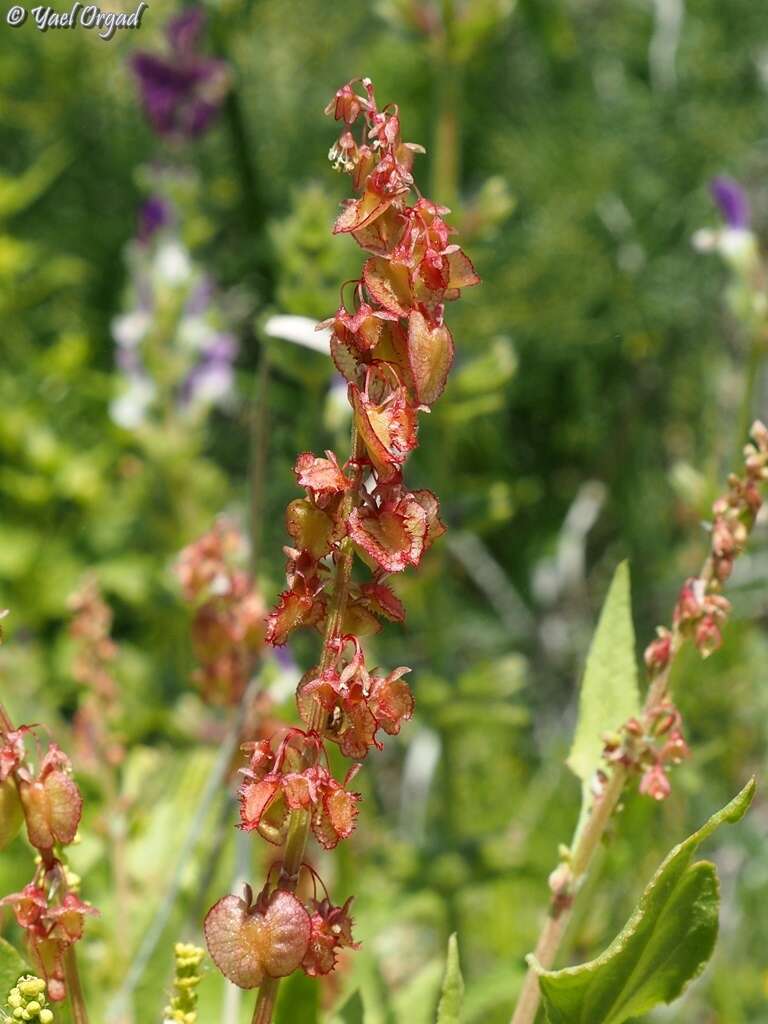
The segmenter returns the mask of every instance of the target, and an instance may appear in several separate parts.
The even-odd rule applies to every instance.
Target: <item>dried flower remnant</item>
[[[30,957],[35,967],[46,980],[51,1001],[65,999],[72,970],[71,948],[82,937],[85,917],[96,912],[92,906],[80,899],[62,856],[61,847],[74,842],[82,811],[82,796],[72,776],[70,761],[55,743],[50,743],[36,770],[27,754],[27,746],[32,738],[40,745],[33,726],[14,728],[4,709],[0,708],[0,785],[11,784],[15,789],[30,843],[37,849],[38,857],[32,880],[19,892],[11,894],[0,900],[0,906],[12,907],[18,924],[25,932]]]
[[[185,600],[193,611],[192,634],[193,648],[200,665],[193,677],[207,701],[217,704],[236,704],[243,695],[264,641],[265,607],[250,575],[235,564],[245,547],[242,535],[231,523],[220,519],[209,531],[182,551],[177,562],[176,571]]]
[[[132,56],[131,65],[139,84],[143,106],[152,127],[159,135],[175,139],[189,140],[201,136],[207,131],[218,112],[230,86],[230,73],[226,62],[205,56],[199,51],[206,19],[203,9],[192,5],[170,20],[166,28],[168,51],[165,56],[139,51]]]
[[[309,832],[328,850],[353,831],[360,797],[349,788],[360,764],[352,764],[342,783],[331,775],[325,745],[330,740],[357,763],[412,716],[414,705],[404,666],[388,672],[368,668],[360,638],[380,630],[383,620],[402,622],[406,612],[386,578],[419,564],[432,543],[444,532],[437,497],[427,490],[409,490],[403,478],[404,463],[417,444],[418,416],[440,398],[453,360],[455,346],[444,316],[446,304],[480,281],[445,220],[448,210],[422,197],[414,187],[411,164],[422,147],[401,141],[398,107],[379,107],[371,81],[363,78],[361,92],[351,82],[340,89],[325,111],[344,123],[329,156],[335,167],[351,176],[356,198],[347,201],[332,231],[351,235],[366,254],[360,278],[344,291],[348,298],[321,327],[331,329],[331,356],[346,385],[353,418],[351,453],[343,463],[333,452],[300,454],[293,470],[304,495],[287,506],[287,586],[267,620],[266,642],[282,646],[294,630],[307,626],[323,634],[321,659],[300,681],[296,699],[304,728],[290,728],[283,737],[248,745],[249,762],[240,791],[241,826],[284,848],[276,885],[267,882],[255,905],[229,895],[210,911],[205,927],[211,957],[224,974],[245,988],[262,984],[254,1020],[264,1024],[271,1020],[278,978],[300,966],[311,977],[331,972],[339,949],[354,948],[348,905],[334,906],[327,896],[304,907],[295,897]],[[268,958],[280,947],[290,952],[275,970]],[[284,911],[268,926],[274,899]],[[360,121],[358,138],[351,130]]]

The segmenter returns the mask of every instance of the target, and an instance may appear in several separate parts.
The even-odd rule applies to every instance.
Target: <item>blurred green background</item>
[[[260,879],[264,844],[236,842],[234,801],[228,785],[209,787],[229,713],[205,707],[190,682],[189,620],[171,570],[176,553],[226,511],[257,536],[257,577],[268,602],[282,589],[283,506],[297,494],[291,468],[297,451],[345,450],[347,425],[327,357],[264,333],[270,314],[328,317],[338,304],[338,284],[358,271],[360,251],[329,229],[348,182],[333,175],[325,157],[336,131],[321,111],[336,88],[358,74],[373,77],[380,100],[400,103],[405,138],[427,145],[415,172],[425,194],[448,204],[483,281],[447,314],[459,351],[451,384],[422,429],[408,480],[439,494],[450,532],[397,587],[410,612],[405,627],[389,626],[369,643],[372,663],[412,665],[417,717],[358,777],[366,799],[355,836],[319,864],[337,899],[354,893],[360,951],[322,990],[324,1008],[362,986],[370,1024],[425,1024],[433,1018],[448,933],[458,931],[467,988],[466,1024],[507,1022],[544,906],[547,876],[577,817],[578,783],[564,768],[581,668],[595,617],[615,564],[630,559],[639,646],[669,615],[680,580],[696,571],[708,544],[700,523],[738,451],[745,415],[758,412],[767,389],[761,367],[747,393],[750,334],[726,311],[726,268],[690,245],[697,228],[718,223],[707,183],[727,171],[749,187],[758,234],[768,215],[768,11],[754,0],[442,0],[326,4],[325,0],[223,0],[209,5],[204,51],[229,62],[232,87],[211,130],[197,141],[159,140],[144,117],[129,59],[136,50],[164,51],[163,26],[178,8],[153,0],[138,29],[102,42],[93,32],[0,27],[0,606],[11,608],[0,663],[0,694],[15,720],[45,722],[64,746],[82,690],[73,678],[67,600],[87,571],[94,571],[114,611],[122,710],[118,729],[128,748],[119,796],[107,799],[97,777],[81,775],[87,806],[80,845],[71,852],[86,897],[102,909],[79,949],[94,1021],[159,1020],[177,936],[198,941],[203,912],[241,874]],[[729,593],[736,610],[722,650],[705,663],[691,657],[678,667],[676,691],[694,756],[674,774],[674,796],[660,807],[631,795],[567,939],[569,963],[595,955],[613,936],[664,853],[765,766],[768,725],[765,528],[760,528]],[[170,403],[137,429],[116,424],[115,320],[135,306],[137,211],[157,191],[174,198],[182,243],[218,285],[218,315],[239,341],[235,390],[225,405],[183,415]],[[768,805],[760,798],[745,821],[712,843],[723,881],[722,939],[711,967],[674,1008],[646,1019],[684,1024],[768,1023]],[[15,891],[29,879],[29,850],[20,838],[0,858],[0,892]],[[223,984],[212,972],[201,987],[201,1021],[225,1020]],[[290,670],[267,657],[262,673],[291,719]],[[126,860],[124,886],[116,893],[108,855],[117,816]],[[159,331],[158,359],[173,375],[173,320]],[[312,664],[312,635],[291,645],[300,668]],[[19,938],[6,912],[2,934]]]

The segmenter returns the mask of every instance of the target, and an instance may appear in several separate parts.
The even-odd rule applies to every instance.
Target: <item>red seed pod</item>
[[[703,658],[707,658],[721,646],[722,642],[722,634],[718,623],[713,615],[705,615],[697,625],[694,639],[697,647]]]
[[[10,777],[0,782],[0,852],[17,836],[24,819],[23,810],[15,783]]]
[[[42,762],[37,777],[33,779],[22,779],[18,788],[24,811],[28,835],[31,844],[39,849],[50,849],[56,842],[66,846],[74,840],[80,820],[83,801],[78,787],[71,776],[71,766],[69,760],[56,744],[51,744]]]
[[[646,666],[651,674],[654,675],[664,670],[668,666],[671,652],[672,633],[663,627],[658,627],[658,637],[649,644],[644,653],[644,659]]]
[[[209,911],[204,923],[206,943],[212,959],[221,972],[232,982],[242,988],[249,989],[260,985],[265,976],[275,978],[288,976],[300,965],[307,951],[311,929],[309,916],[301,903],[290,893],[276,890],[263,906],[250,904],[250,893],[246,891],[246,901],[231,894],[223,898]]]

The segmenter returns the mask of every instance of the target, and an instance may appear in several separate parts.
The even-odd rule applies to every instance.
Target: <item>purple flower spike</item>
[[[159,196],[150,196],[143,204],[139,212],[139,222],[137,236],[139,241],[146,244],[158,230],[167,225],[171,219],[171,210],[169,204]]]
[[[229,68],[226,62],[203,56],[197,49],[206,17],[200,8],[192,7],[172,19],[166,28],[169,50],[167,57],[140,51],[132,56],[131,65],[139,83],[144,109],[155,131],[160,135],[189,139],[200,136],[206,131],[219,110],[230,84]]]
[[[234,371],[233,364],[238,352],[238,345],[234,336],[227,334],[218,334],[213,337],[200,354],[199,360],[182,383],[180,397],[182,408],[199,402],[216,404],[225,400],[234,388]]]
[[[719,176],[711,182],[711,193],[728,227],[743,230],[748,229],[750,225],[750,209],[748,197],[745,191],[737,181],[727,176]]]

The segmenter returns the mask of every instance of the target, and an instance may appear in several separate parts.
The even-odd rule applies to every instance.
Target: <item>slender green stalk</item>
[[[458,198],[460,170],[460,132],[459,109],[461,98],[461,64],[455,57],[455,48],[453,40],[455,14],[452,0],[442,0],[442,31],[434,43],[433,66],[437,113],[435,123],[432,160],[432,193],[449,207],[453,208]]]
[[[260,987],[259,992],[259,998],[253,1015],[251,1024],[271,1024],[278,991],[279,979],[266,978]]]
[[[74,1024],[88,1024],[88,1015],[81,986],[75,949],[73,945],[69,945],[64,955],[64,967],[68,999],[70,1004]]]
[[[572,852],[572,869],[575,888],[581,883],[589,870],[594,856],[601,842],[609,821],[618,804],[628,777],[626,768],[620,765],[615,767],[600,800],[595,803],[590,816]],[[538,964],[547,969],[553,965],[571,914],[573,900],[553,896],[546,919],[533,954]],[[538,976],[533,966],[529,966],[512,1020],[512,1024],[534,1024],[540,1000]]]
[[[269,436],[269,417],[268,398],[270,373],[268,343],[266,337],[262,336],[253,398],[251,402],[249,414],[250,439],[249,479],[250,501],[250,511],[251,573],[255,576],[260,558],[263,536],[263,526],[265,503],[265,477],[268,458]]]
[[[747,357],[744,386],[739,414],[738,426],[738,434],[739,444],[737,448],[737,457],[741,456],[741,439],[748,436],[750,427],[753,420],[753,409],[755,402],[755,397],[765,354],[765,345],[762,338],[758,335],[753,335]]]

